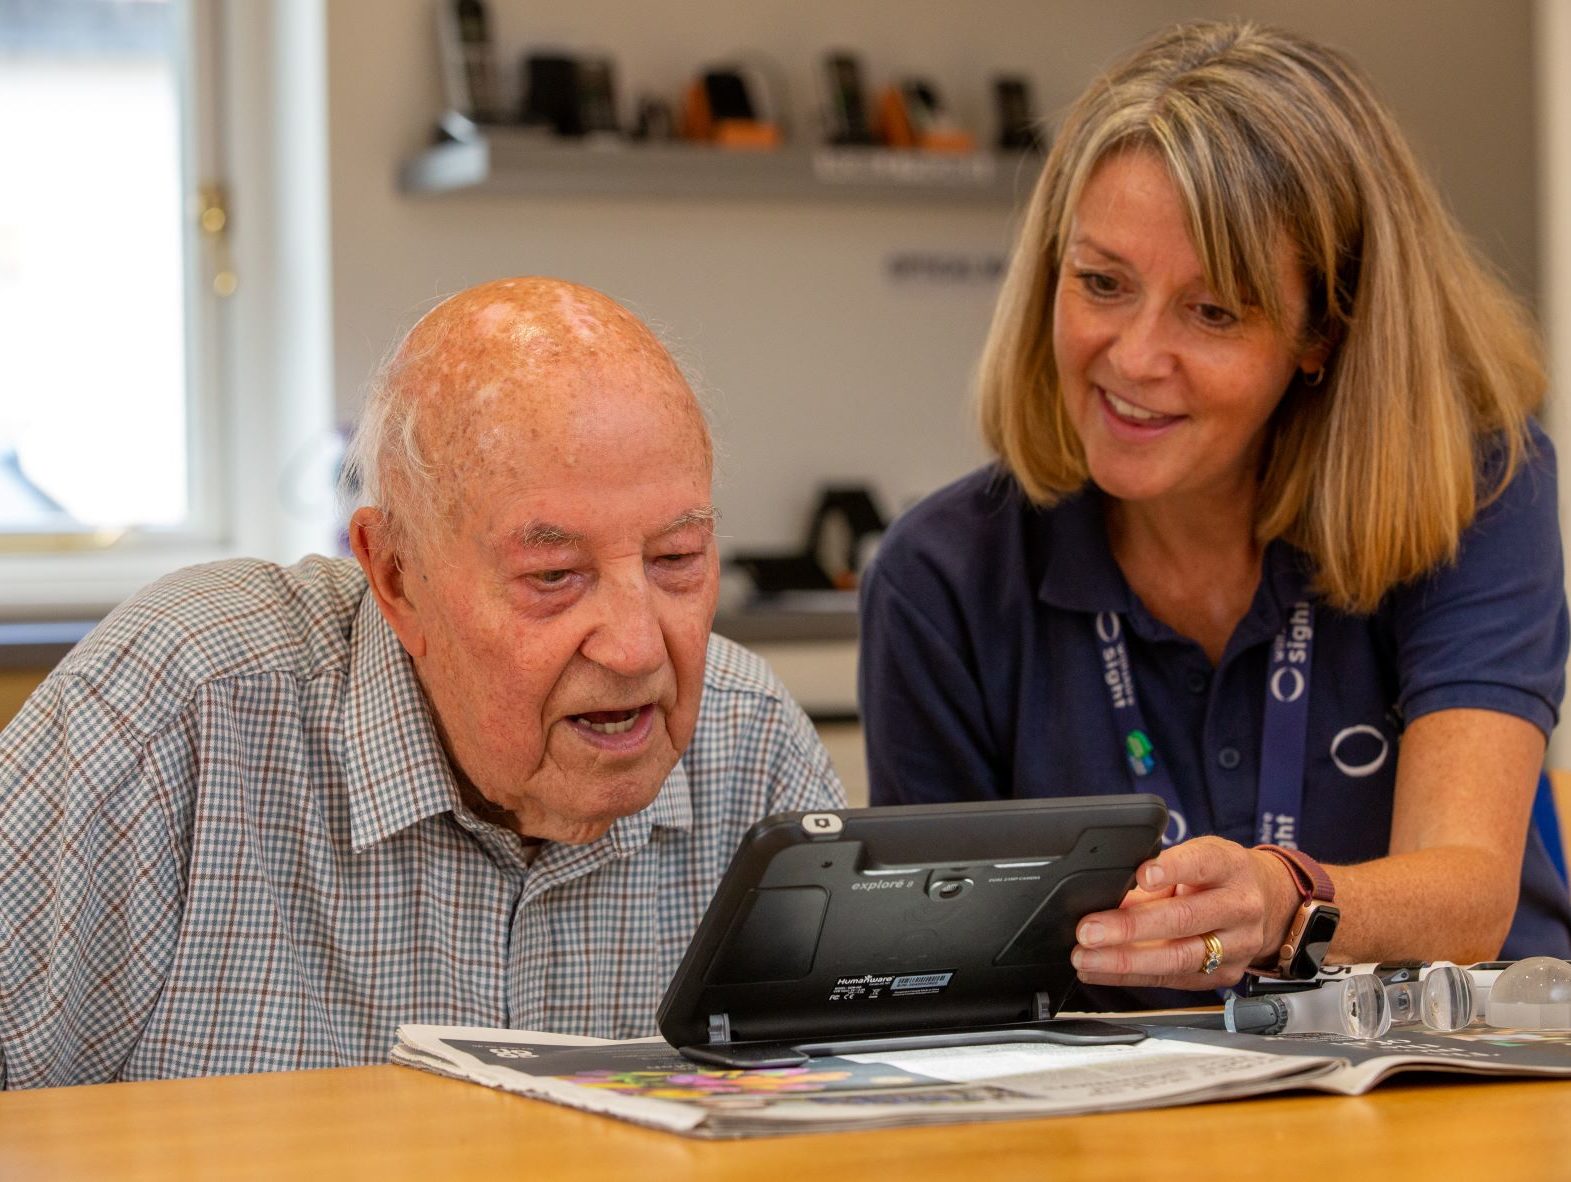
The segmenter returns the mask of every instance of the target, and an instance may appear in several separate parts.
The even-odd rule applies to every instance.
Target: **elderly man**
[[[667,353],[630,314],[600,294],[558,281],[519,278],[482,285],[443,302],[409,333],[372,394],[350,459],[368,502],[350,522],[355,561],[310,558],[289,569],[241,560],[177,572],[124,604],[59,666],[0,738],[0,1072],[7,1087],[355,1064],[384,1059],[399,1021],[491,1025],[624,1037],[652,1033],[656,1004],[740,835],[767,812],[838,806],[843,794],[808,723],[760,661],[709,633],[718,592],[710,440],[696,401]]]

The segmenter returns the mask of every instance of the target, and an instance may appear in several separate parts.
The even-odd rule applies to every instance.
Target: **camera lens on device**
[[[931,898],[941,901],[948,901],[959,897],[967,891],[972,884],[971,880],[966,878],[940,879],[932,881],[928,888],[928,893]]]

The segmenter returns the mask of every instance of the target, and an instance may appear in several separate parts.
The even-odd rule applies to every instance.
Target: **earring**
[[[1314,371],[1301,371],[1301,375],[1303,384],[1311,388],[1320,386],[1325,378],[1326,370],[1324,366]]]

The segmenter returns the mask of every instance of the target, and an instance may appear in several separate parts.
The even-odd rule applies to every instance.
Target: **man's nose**
[[[1118,325],[1114,338],[1107,351],[1108,358],[1118,376],[1126,381],[1137,382],[1161,379],[1171,375],[1177,365],[1168,319],[1161,308],[1151,305],[1140,307]]]
[[[603,581],[597,591],[600,618],[580,648],[586,658],[614,673],[629,678],[648,676],[659,670],[666,662],[666,645],[651,588],[647,580],[637,577]]]

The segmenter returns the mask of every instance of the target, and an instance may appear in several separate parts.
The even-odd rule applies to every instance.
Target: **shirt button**
[[[1188,673],[1187,686],[1192,693],[1201,694],[1206,690],[1209,680],[1209,675],[1205,671],[1195,670]]]
[[[1241,761],[1241,753],[1234,747],[1224,747],[1218,752],[1217,759],[1220,766],[1226,770],[1232,770],[1237,768]]]

